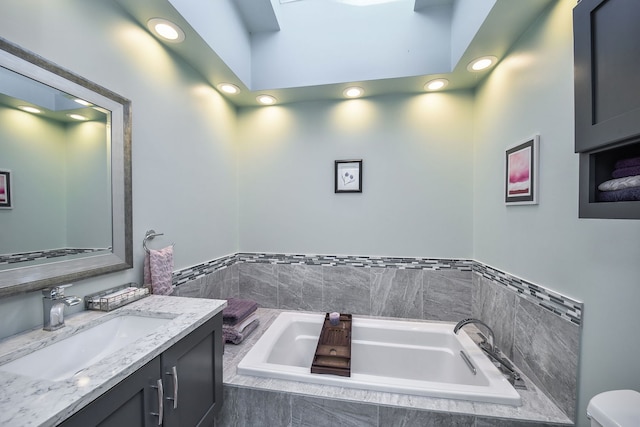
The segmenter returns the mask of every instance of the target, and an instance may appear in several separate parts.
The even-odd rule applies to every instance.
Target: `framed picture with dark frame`
[[[11,180],[11,170],[6,170],[0,169],[0,209],[12,209],[13,205],[12,201]]]
[[[538,204],[539,146],[539,135],[535,135],[523,142],[518,143],[507,148],[505,154],[505,204],[512,205]]]
[[[362,193],[362,159],[358,160],[335,160],[335,171],[334,175],[335,185],[335,193]]]

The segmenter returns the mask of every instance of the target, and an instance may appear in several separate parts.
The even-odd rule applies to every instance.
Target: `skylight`
[[[337,3],[341,3],[356,6],[370,6],[375,5],[395,2],[401,0],[325,0],[330,1]],[[288,3],[306,1],[315,1],[313,0],[280,0],[280,4],[284,4]],[[314,0],[317,1],[319,0]]]

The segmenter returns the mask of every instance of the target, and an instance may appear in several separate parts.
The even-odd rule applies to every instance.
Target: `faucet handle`
[[[42,293],[44,297],[52,299],[58,299],[63,298],[65,297],[64,290],[64,289],[68,287],[73,286],[73,284],[68,284],[64,285],[61,285],[50,288],[46,288],[42,290]]]

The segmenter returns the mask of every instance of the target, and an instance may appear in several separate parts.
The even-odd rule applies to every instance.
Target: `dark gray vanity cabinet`
[[[62,423],[62,427],[85,427],[89,426],[112,427],[147,427],[158,425],[158,417],[152,413],[157,412],[159,407],[158,400],[157,381],[159,377],[160,367],[160,357],[157,357],[121,382],[84,408]]]
[[[149,427],[153,426],[178,427],[213,426],[215,414],[222,405],[222,312],[211,319],[91,403],[62,423],[63,427],[86,427],[90,426],[111,427]],[[162,419],[159,409],[162,405]]]
[[[183,339],[162,354],[162,366],[165,394],[164,426],[188,427],[193,426],[212,426],[215,414],[222,404],[222,353],[223,349],[222,326],[222,312],[207,323]]]
[[[640,156],[640,42],[640,0],[580,0],[573,11],[574,38],[575,137],[575,152],[580,153],[579,200],[579,217],[584,218],[603,218],[640,219],[640,201],[630,200],[606,201],[598,189],[599,184],[611,179],[617,161]]]

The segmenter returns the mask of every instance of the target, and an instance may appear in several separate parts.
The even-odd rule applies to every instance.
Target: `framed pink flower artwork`
[[[538,204],[539,146],[539,135],[535,135],[527,140],[507,148],[505,154],[505,203],[509,205]]]
[[[11,209],[13,206],[12,200],[11,183],[11,171],[7,170],[0,170],[0,209]]]

